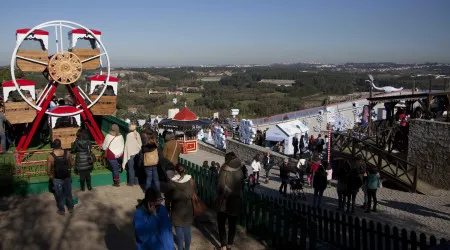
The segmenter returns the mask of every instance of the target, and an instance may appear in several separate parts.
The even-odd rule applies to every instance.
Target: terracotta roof
[[[182,121],[191,121],[198,120],[198,117],[191,111],[186,107],[185,107],[173,117],[173,120]]]

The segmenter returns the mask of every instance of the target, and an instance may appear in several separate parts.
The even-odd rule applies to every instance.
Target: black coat
[[[283,163],[280,167],[280,178],[283,179],[288,179],[289,177],[289,173],[297,173],[297,170],[291,166],[285,166]]]
[[[325,172],[323,173],[317,172],[314,177],[313,184],[313,188],[315,189],[322,190],[326,189],[327,185],[327,173]]]
[[[91,146],[92,148],[91,143],[89,140],[85,140],[77,139],[72,145],[71,151],[76,154],[75,161],[75,163],[77,170],[81,171],[85,170],[89,170],[93,168],[93,165],[89,163],[90,154]]]

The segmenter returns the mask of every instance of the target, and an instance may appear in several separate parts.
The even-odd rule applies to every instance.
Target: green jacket
[[[379,188],[380,186],[380,174],[378,173],[374,174],[370,173],[368,174],[367,183],[367,188],[370,189],[375,190]]]

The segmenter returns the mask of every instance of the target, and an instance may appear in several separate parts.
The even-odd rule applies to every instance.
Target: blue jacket
[[[134,224],[137,246],[137,250],[174,250],[174,243],[172,229],[172,225],[168,215],[168,211],[165,207],[161,205],[158,210],[156,215],[151,214],[147,209],[143,207],[139,207],[136,211],[134,215]]]
[[[370,173],[368,174],[367,183],[367,188],[373,190],[375,190],[379,188],[380,186],[380,174],[378,173],[374,174]]]

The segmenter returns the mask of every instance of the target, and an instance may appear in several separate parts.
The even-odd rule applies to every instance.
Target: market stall
[[[306,138],[308,138],[308,133],[309,129],[299,120],[296,120],[287,122],[280,123],[271,127],[266,133],[266,143],[271,144],[278,143],[282,143],[283,149],[283,153],[287,155],[292,155],[294,152],[294,148],[292,144],[294,137],[298,137],[299,140],[303,135]]]
[[[200,119],[191,111],[186,107],[179,112],[171,119],[164,119],[159,122],[158,127],[166,130],[170,130],[177,134],[177,140],[179,144],[183,150],[182,151],[184,154],[197,151],[197,135],[199,131],[203,128],[208,128],[212,121],[205,119]]]

